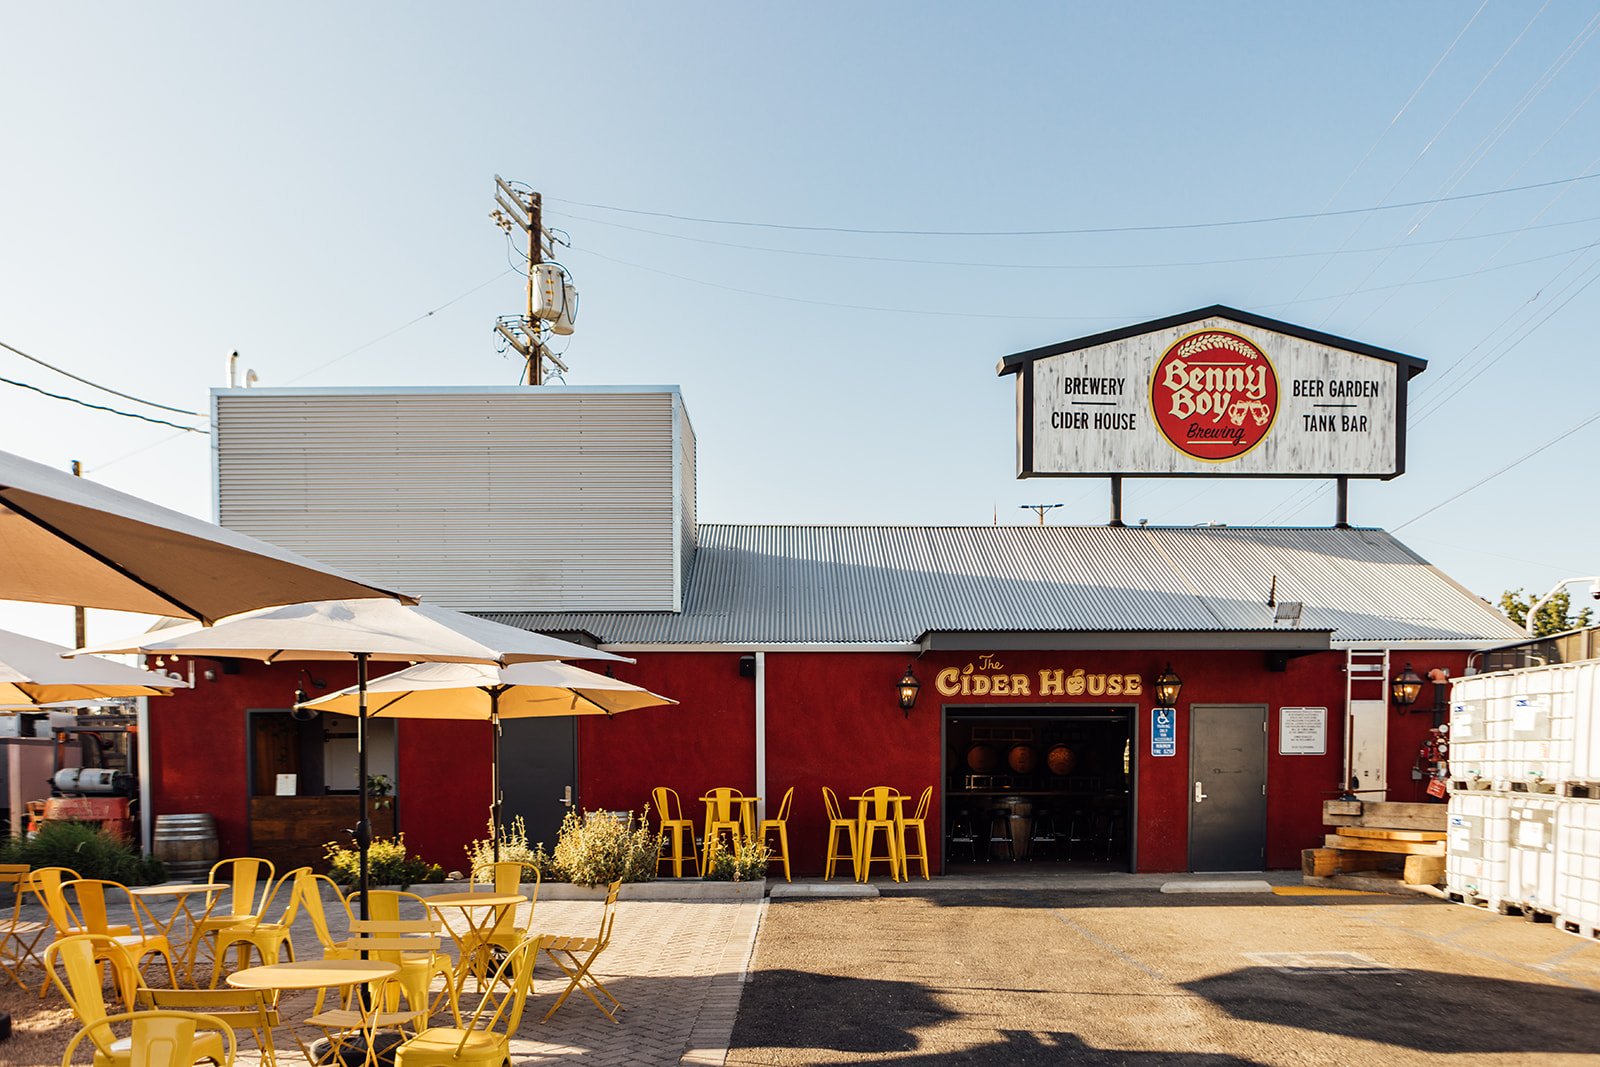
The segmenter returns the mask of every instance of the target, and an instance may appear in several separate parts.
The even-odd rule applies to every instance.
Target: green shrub
[[[499,847],[499,860],[519,862],[538,871],[541,881],[567,881],[542,841],[530,847],[527,837],[525,822],[521,816],[515,816],[510,827],[502,829]],[[491,822],[486,825],[486,837],[468,843],[466,847],[469,874],[489,868],[495,861]],[[525,869],[523,875],[524,882],[532,882],[531,872]]]
[[[771,851],[762,841],[744,840],[736,850],[721,848],[716,851],[708,870],[704,874],[705,880],[742,882],[761,880],[765,877]]]
[[[605,811],[586,812],[582,817],[570,810],[563,820],[553,858],[556,866],[568,881],[578,885],[597,886],[620,880],[624,882],[644,882],[654,880],[661,846],[661,837],[649,829],[646,809],[635,819],[620,819]]]
[[[0,846],[0,862],[28,864],[33,869],[55,866],[69,867],[85,878],[113,880],[128,885],[144,885],[165,881],[163,864],[157,858],[141,855],[133,846],[118,841],[93,824],[65,821],[52,821],[44,824],[33,837],[11,837]]]
[[[402,833],[392,840],[378,838],[371,842],[368,855],[369,885],[396,885],[403,888],[416,884],[441,882],[445,879],[442,867],[408,854]],[[359,851],[355,848],[346,848],[335,842],[325,844],[325,856],[329,864],[329,876],[342,886],[356,886],[359,882]]]

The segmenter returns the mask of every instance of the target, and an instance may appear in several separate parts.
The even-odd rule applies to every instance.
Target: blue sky
[[[1593,330],[1599,294],[1600,108],[1600,6],[1469,1],[1456,4],[739,5],[10,5],[0,18],[6,153],[0,159],[0,340],[121,391],[202,413],[233,349],[266,385],[512,384],[519,368],[495,351],[492,321],[522,303],[501,233],[487,221],[495,172],[542,190],[583,301],[568,355],[571,384],[679,383],[699,435],[701,519],[746,522],[1001,523],[1034,521],[1019,505],[1062,501],[1051,522],[1100,523],[1108,514],[1103,480],[1016,481],[1012,380],[993,374],[1003,354],[1218,302],[1424,357],[1431,367],[1414,385],[1408,475],[1352,488],[1352,519],[1389,529],[1481,596],[1595,572],[1594,424],[1456,501],[1428,510],[1600,411]],[[1,448],[60,466],[82,459],[91,477],[195,514],[211,515],[208,440],[2,386]],[[1333,493],[1321,482],[1133,481],[1124,506],[1129,520],[1326,525]],[[637,212],[838,230],[1114,230],[1026,237],[865,234],[686,221]],[[2,351],[0,377],[130,408]],[[66,641],[71,623],[59,609],[3,608],[0,623]]]

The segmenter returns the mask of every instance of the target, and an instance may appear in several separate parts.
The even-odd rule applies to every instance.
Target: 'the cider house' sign
[[[1420,360],[1226,308],[1213,308],[1005,358],[999,372],[1018,374],[1019,476],[1178,476],[1192,474],[1390,478],[1404,471],[1404,406],[1409,379],[1426,365]]]

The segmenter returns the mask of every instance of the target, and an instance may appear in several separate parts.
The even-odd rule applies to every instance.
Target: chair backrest
[[[300,906],[305,908],[319,943],[325,952],[338,946],[339,942],[333,936],[328,923],[321,890],[324,883],[333,890],[332,897],[342,907],[347,924],[351,917],[349,907],[337,884],[329,876],[312,873],[309,868],[302,868],[297,881],[297,899]]]
[[[455,1053],[458,1058],[474,1032],[511,1034],[518,1030],[531,983],[537,952],[546,939],[536,934],[524,940],[512,949],[501,962],[489,984],[485,988],[477,1008],[466,1021]],[[496,998],[497,989],[509,988],[509,994]]]
[[[9,887],[12,895],[10,919],[0,919],[0,932],[20,921],[23,892],[28,883],[30,869],[28,864],[0,864],[0,888]]]
[[[677,793],[669,787],[656,786],[652,791],[652,801],[658,816],[658,822],[663,824],[670,821],[682,821],[681,804]]]
[[[78,880],[80,876],[75,870],[64,867],[44,867],[31,871],[27,884],[47,913],[57,935],[69,935],[78,925],[78,919],[67,906],[60,887],[67,881]]]
[[[932,786],[925,787],[921,794],[913,817],[913,821],[925,821],[931,804]]]
[[[837,797],[829,787],[822,787],[822,792],[827,813],[830,821],[844,821]]]
[[[132,1067],[191,1067],[195,1061],[196,1031],[214,1031],[222,1035],[224,1043],[224,1057],[219,1067],[230,1067],[235,1061],[237,1050],[236,1039],[232,1029],[226,1022],[214,1016],[195,1012],[152,1010],[108,1016],[87,1025],[69,1043],[62,1061],[63,1067],[70,1067],[77,1048],[86,1038],[92,1041],[98,1050],[109,1058],[108,1049],[114,1036],[112,1026],[128,1023],[131,1033],[126,1062]]]
[[[868,818],[877,821],[887,820],[893,816],[893,801],[900,796],[898,790],[888,786],[877,786],[866,790],[863,796],[868,797],[869,813]]]
[[[742,792],[736,788],[724,787],[717,787],[708,793],[711,817],[715,821],[737,821],[739,817],[738,807],[734,802],[734,798],[743,796]]]
[[[779,811],[774,821],[781,822],[785,822],[788,820],[792,804],[792,800],[794,792],[794,787],[790,786],[786,791],[780,804]]]
[[[598,946],[601,951],[609,945],[621,883],[620,879],[609,884],[606,898],[603,907],[600,925],[597,937]]]
[[[203,1012],[235,1027],[260,1031],[279,1025],[279,1013],[268,1001],[265,991],[246,989],[187,989],[153,988],[141,985],[136,992],[140,1009],[162,1009]]]
[[[259,917],[263,912],[273,885],[274,867],[268,860],[252,857],[241,857],[219,861],[211,868],[209,882],[229,884],[232,890],[229,906],[233,915],[253,914]]]
[[[112,925],[109,918],[108,903],[126,904],[132,913],[133,924],[142,938],[147,935],[144,918],[139,902],[122,883],[100,879],[78,879],[61,883],[60,892],[69,911],[77,916],[80,932],[104,936],[112,935]]]
[[[417,894],[398,890],[384,890],[368,889],[369,919],[393,922],[405,919],[404,910],[422,918],[428,918],[430,914],[424,898]],[[359,901],[360,891],[356,890],[346,898],[346,906]]]
[[[49,979],[58,989],[81,1023],[87,1028],[108,1017],[97,960],[105,960],[111,964],[124,997],[131,999],[137,984],[136,971],[120,946],[94,935],[80,934],[57,939],[45,949],[44,963]],[[97,1031],[93,1039],[102,1052],[109,1053],[111,1039],[106,1031]]]

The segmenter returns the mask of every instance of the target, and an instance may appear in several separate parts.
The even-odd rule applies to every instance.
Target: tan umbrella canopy
[[[384,596],[414,602],[414,598],[350,577],[285,549],[0,451],[0,555],[7,563],[0,571],[0,599],[101,608],[210,621],[260,607],[328,598]]]
[[[96,657],[62,659],[68,648],[8,631],[0,630],[0,706],[38,705],[113,697],[169,695],[174,688],[187,688],[187,683],[159,674]]]
[[[354,659],[357,667],[356,706],[360,816],[356,835],[360,856],[361,918],[367,918],[367,861],[370,832],[366,734],[368,666],[370,660],[415,662],[428,661],[504,664],[562,659],[597,659],[632,663],[631,659],[432,605],[403,605],[387,599],[324,601],[263,609],[228,618],[208,627],[185,625],[158,630],[126,641],[80,651],[123,652],[289,661]]]
[[[499,779],[500,720],[510,718],[610,715],[646,707],[673,705],[677,702],[634,685],[561,662],[524,662],[503,667],[462,663],[422,663],[374,681],[369,686],[371,717],[486,721],[492,725],[491,782],[491,822],[494,856],[498,860],[502,796]],[[361,694],[353,687],[298,705],[343,714],[358,714]]]

